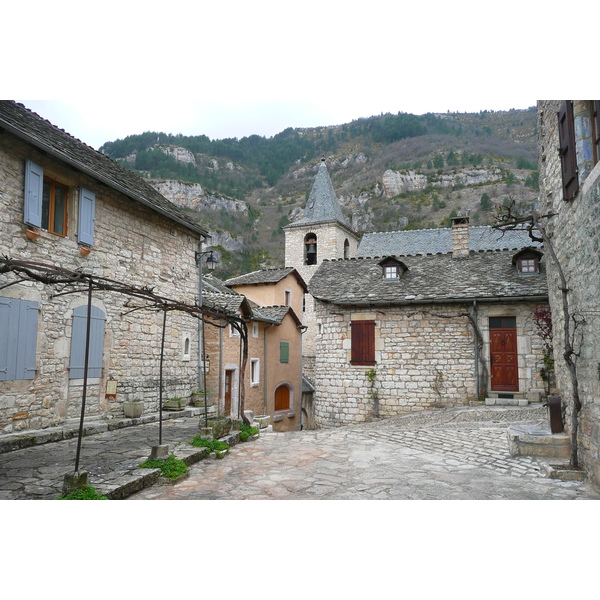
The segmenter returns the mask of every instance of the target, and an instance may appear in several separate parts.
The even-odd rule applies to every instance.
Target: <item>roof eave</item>
[[[109,187],[125,195],[156,212],[182,225],[188,229],[197,233],[206,239],[211,237],[206,229],[188,222],[164,211],[149,202],[139,195],[126,188],[73,159],[51,146],[41,141],[35,137],[5,121],[0,118],[0,124],[12,134],[86,174],[100,181]]]

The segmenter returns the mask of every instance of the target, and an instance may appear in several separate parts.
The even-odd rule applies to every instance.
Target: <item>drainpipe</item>
[[[479,349],[477,331],[475,328],[474,332],[474,345],[475,367],[476,393],[477,400],[480,396],[479,366]],[[478,317],[477,306],[477,299],[473,299],[473,304],[474,314],[473,318],[474,322],[476,328],[478,328],[478,322],[477,315]]]
[[[273,323],[266,327],[263,331],[263,395],[263,415],[267,415],[267,351],[267,330],[273,327],[274,325]]]
[[[303,335],[309,327],[307,326],[299,326],[301,338],[300,339],[300,394],[300,414],[299,423],[300,431],[304,430],[303,429],[302,416],[303,418],[303,393],[302,389],[303,373]]]

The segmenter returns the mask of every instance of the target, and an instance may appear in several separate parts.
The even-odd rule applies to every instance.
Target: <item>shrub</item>
[[[196,447],[206,447],[209,453],[214,451],[218,452],[229,451],[230,447],[227,443],[222,441],[216,440],[212,440],[201,437],[203,436],[198,435],[191,440],[190,444]]]
[[[249,437],[255,435],[259,433],[258,428],[251,426],[247,425],[244,423],[242,423],[241,428],[240,438],[242,442],[246,442]]]

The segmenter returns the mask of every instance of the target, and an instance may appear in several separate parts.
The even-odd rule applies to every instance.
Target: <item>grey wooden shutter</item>
[[[94,192],[82,187],[79,194],[79,209],[78,232],[78,241],[83,244],[93,245],[94,241],[95,200],[95,196]]]
[[[565,200],[571,199],[578,193],[578,176],[576,155],[573,110],[572,101],[564,101],[558,113],[559,131],[559,152],[561,160],[563,187],[563,196]]]
[[[34,379],[36,368],[37,328],[39,305],[35,302],[5,298],[0,298],[0,380],[13,380]]]
[[[26,159],[25,174],[24,220],[25,223],[35,227],[41,227],[42,200],[43,196],[43,170],[38,164]]]
[[[87,322],[87,305],[74,308],[69,371],[69,378],[81,379],[84,375]],[[105,313],[99,308],[92,306],[91,314],[88,377],[97,378],[102,376],[102,361],[104,338]]]

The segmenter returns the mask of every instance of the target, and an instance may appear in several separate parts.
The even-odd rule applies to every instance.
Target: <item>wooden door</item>
[[[289,389],[286,385],[282,385],[276,389],[275,394],[275,411],[286,410],[290,409],[290,393]]]
[[[516,321],[516,317],[490,318],[490,345],[491,367],[491,391],[518,391],[518,363],[517,344]]]
[[[232,390],[234,370],[225,370],[225,395],[224,402],[225,400],[224,412],[224,416],[229,416],[231,412]]]

